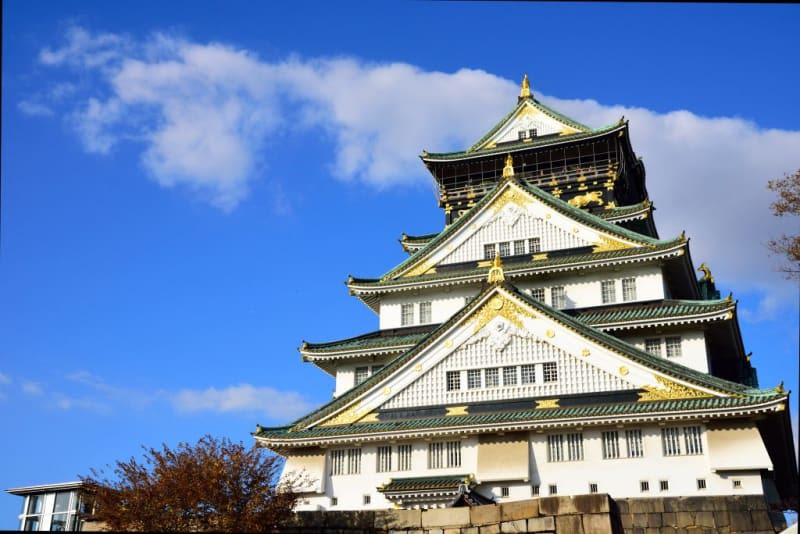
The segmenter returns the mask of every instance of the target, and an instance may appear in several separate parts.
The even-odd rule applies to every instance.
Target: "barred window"
[[[403,326],[412,325],[414,322],[414,305],[411,303],[406,303],[401,305],[401,325]]]
[[[601,281],[601,289],[602,303],[607,304],[616,302],[615,285],[615,281],[613,280]]]
[[[495,255],[495,245],[493,244],[485,244],[484,247],[484,259],[494,259]]]
[[[567,434],[568,454],[568,459],[571,461],[580,461],[584,459],[583,442],[583,437],[581,433],[576,433],[572,434]]]
[[[377,461],[376,472],[387,472],[392,470],[392,446],[379,446],[377,449]]]
[[[664,456],[676,456],[681,454],[680,445],[680,428],[662,428],[662,447]]]
[[[370,376],[369,367],[356,367],[355,372],[355,385],[359,384],[363,382]]]
[[[558,379],[558,371],[556,362],[547,362],[543,364],[543,380],[545,383],[552,382],[556,382]]]
[[[563,446],[563,435],[549,435],[547,438],[547,447],[548,445],[547,456],[548,462],[559,462],[564,461]]]
[[[535,383],[535,364],[527,364],[520,367],[521,375],[521,384],[531,384]]]
[[[540,494],[540,485],[536,484],[538,485],[532,485],[531,488],[531,496],[539,496]]]
[[[660,489],[661,491],[665,491],[669,490],[669,481],[667,480],[660,480],[659,483]]]
[[[450,391],[461,390],[461,375],[459,371],[448,371],[446,374],[446,390]]]
[[[489,368],[485,370],[485,385],[488,389],[488,387],[497,387],[500,385],[499,378],[499,368]]]
[[[332,496],[330,500],[331,506],[337,506],[338,504],[338,498],[334,496],[333,498]]]
[[[501,497],[508,497],[510,492],[509,489],[509,487],[505,486],[503,487],[501,487]]]
[[[348,474],[359,474],[361,471],[361,448],[353,448],[347,450],[348,458]]]
[[[510,256],[510,242],[502,242],[500,243],[499,244],[499,254],[501,257],[505,257]]]
[[[602,454],[604,459],[615,459],[620,457],[619,440],[619,435],[617,431],[608,431],[606,432],[602,432]]]
[[[555,484],[550,484],[549,487],[549,494],[552,495],[556,495],[557,493],[557,485]]]
[[[706,479],[697,479],[697,488],[698,490],[702,490],[706,489]]]
[[[429,301],[425,302],[419,302],[419,308],[420,324],[426,324],[432,322],[432,303]]]
[[[645,351],[653,355],[658,356],[662,356],[661,339],[659,338],[654,338],[650,339],[645,339]]]
[[[551,289],[551,306],[557,309],[562,309],[566,307],[566,292],[564,286],[557,286],[552,288]]]
[[[701,429],[699,426],[683,427],[686,455],[698,455],[703,453],[701,435]]]
[[[474,389],[482,387],[481,380],[481,369],[471,369],[467,371],[467,389]]]
[[[461,467],[461,441],[450,441],[446,443],[447,455],[447,467]]]
[[[350,449],[340,449],[331,451],[331,475],[359,474],[361,470],[361,448],[352,448]]]
[[[514,255],[520,255],[525,254],[525,241],[523,240],[516,240],[513,244]]]
[[[595,483],[589,483],[589,493],[598,493],[598,485]]]
[[[534,288],[530,290],[530,294],[532,298],[540,302],[544,303],[545,301],[545,289],[543,288]]]
[[[649,481],[645,481],[640,481],[640,491],[643,492],[648,492],[649,490]]]
[[[461,461],[460,441],[450,441],[448,442],[437,442],[429,443],[428,452],[428,467],[432,469],[460,467]]]
[[[735,489],[741,489],[742,487],[742,483],[740,479],[736,479],[732,480],[732,487]]]
[[[635,457],[644,457],[642,434],[641,429],[632,429],[625,432],[627,448],[627,456],[632,458]]]
[[[529,253],[532,253],[530,254],[541,252],[541,242],[540,238],[536,237],[537,238],[531,238],[528,240],[529,246]]]
[[[666,355],[668,358],[679,357],[682,355],[682,348],[681,339],[680,335],[675,337],[665,337]]]
[[[365,505],[369,505],[371,502],[371,496],[369,495],[363,495],[363,504]]]
[[[637,299],[636,290],[636,278],[626,278],[622,280],[622,295],[623,301],[633,301]]]
[[[412,463],[411,464],[412,456],[412,444],[404,444],[402,445],[398,445],[397,450],[397,467],[398,471],[410,471]]]
[[[514,366],[510,367],[503,367],[503,386],[517,385],[518,381],[517,368]]]

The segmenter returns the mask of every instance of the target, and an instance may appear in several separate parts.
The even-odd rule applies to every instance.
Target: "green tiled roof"
[[[395,478],[391,479],[389,483],[378,488],[380,492],[388,493],[393,492],[430,491],[457,491],[460,484],[470,484],[472,481],[471,475],[466,474],[462,475],[458,475],[431,477]]]
[[[751,395],[732,397],[714,397],[623,403],[618,402],[592,405],[558,408],[532,408],[523,410],[505,411],[449,416],[432,417],[330,426],[320,426],[308,429],[293,429],[289,427],[261,428],[254,434],[258,437],[277,439],[289,439],[326,438],[353,435],[441,429],[512,423],[542,423],[553,420],[597,418],[630,415],[644,415],[656,413],[741,408],[770,402],[787,396],[772,390],[764,390]]]
[[[513,178],[512,182],[553,209],[579,222],[597,230],[645,245],[658,245],[666,242],[627,229],[607,221],[584,210],[577,208],[537,187]],[[485,206],[493,201],[499,192],[505,185],[507,181],[501,181],[496,184],[490,192],[459,218],[407,259],[381,277],[383,279],[391,278],[416,264],[424,258],[441,243],[470,222]]]
[[[671,377],[681,379],[693,384],[732,395],[761,396],[769,393],[773,390],[759,390],[703,373],[668,360],[650,354],[609,334],[593,329],[580,321],[564,313],[549,307],[520,292],[506,281],[501,287],[543,315],[548,315],[565,326],[595,341],[621,353],[636,362]],[[433,341],[437,339],[440,332],[445,332],[469,314],[478,306],[483,304],[483,300],[489,293],[498,290],[497,286],[489,286],[448,320],[422,339],[416,346],[395,358],[365,381],[307,415],[294,422],[291,426],[298,431],[305,426],[328,416],[343,408],[391,374],[398,370]]]
[[[665,319],[675,317],[683,318],[723,311],[732,307],[734,302],[722,299],[706,301],[700,300],[667,300],[644,304],[624,305],[588,310],[580,310],[572,315],[585,324],[594,326],[609,323],[621,323],[633,321]]]
[[[401,242],[408,244],[416,244],[425,243],[436,237],[438,234],[438,232],[418,236],[414,236],[405,234],[402,235]]]
[[[620,218],[641,212],[647,212],[651,207],[652,203],[648,200],[643,200],[645,201],[625,206],[619,206],[612,208],[607,208],[600,211],[593,212],[593,214],[605,220]]]
[[[322,343],[307,343],[300,349],[304,352],[320,353],[362,350],[376,348],[389,348],[416,344],[433,330],[437,325],[424,328],[417,327],[387,330],[380,330],[345,339]]]

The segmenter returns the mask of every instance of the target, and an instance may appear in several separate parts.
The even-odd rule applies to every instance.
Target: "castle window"
[[[658,356],[662,356],[661,339],[659,338],[654,338],[650,339],[645,339],[645,351],[653,355]]]
[[[553,484],[549,485],[549,494],[552,495],[556,495],[557,493],[557,485]]]
[[[615,459],[620,457],[619,442],[619,435],[617,431],[609,431],[607,432],[602,432],[602,454],[604,459]]]
[[[548,462],[560,462],[564,460],[563,447],[563,435],[551,435],[547,437],[547,456]]]
[[[451,441],[447,442],[437,442],[429,443],[428,452],[428,465],[429,469],[449,468],[461,466],[461,460],[460,441]]]
[[[530,254],[541,252],[541,242],[540,238],[536,237],[537,238],[530,238],[529,241],[529,253],[532,253]]]
[[[736,479],[732,480],[732,487],[735,489],[740,489],[742,488],[742,484],[740,479]]]
[[[529,129],[528,133],[530,138],[534,138],[538,136],[536,127],[531,129]]]
[[[660,491],[668,491],[669,489],[669,481],[667,480],[660,480],[659,484],[660,488]]]
[[[566,292],[564,286],[557,286],[552,288],[551,289],[551,304],[554,308],[558,309],[562,309],[566,307]]]
[[[518,140],[522,140],[526,139],[527,135],[527,131],[523,129],[519,130],[518,131]]]
[[[371,496],[369,495],[363,495],[363,504],[365,505],[369,505],[371,502]]]
[[[517,385],[518,382],[517,377],[517,368],[512,366],[513,367],[503,367],[503,385],[508,386]]]
[[[504,257],[510,256],[510,242],[503,242],[499,243],[499,256]]]
[[[398,456],[397,467],[398,471],[411,471],[412,448],[412,444],[404,444],[402,445],[398,445],[397,450],[397,458]]]
[[[589,483],[589,493],[598,493],[598,487],[597,483]]]
[[[697,479],[697,488],[698,490],[702,490],[706,489],[707,485],[706,484],[706,480],[704,479]]]
[[[476,389],[482,387],[481,374],[481,369],[471,369],[467,371],[467,389]]]
[[[392,446],[379,446],[377,449],[377,461],[376,472],[387,472],[392,470],[392,464],[391,460],[392,456]]]
[[[361,448],[352,448],[350,449],[340,449],[331,451],[331,475],[359,474],[361,470]]]
[[[505,486],[500,488],[501,490],[501,497],[509,497],[509,487]]]
[[[649,492],[649,481],[643,480],[645,481],[640,481],[640,491],[643,492]]]
[[[607,304],[616,302],[615,287],[615,281],[613,280],[601,281],[601,289],[602,303]]]
[[[665,337],[666,356],[669,358],[680,357],[682,354],[681,341],[681,337],[677,336],[677,337]]]
[[[630,430],[626,430],[625,432],[627,448],[627,456],[631,458],[644,456],[642,436],[642,433],[640,429],[634,429]]]
[[[330,501],[331,506],[337,506],[338,504],[338,498],[336,497],[331,497],[331,503]]]
[[[576,433],[572,434],[567,434],[568,452],[568,457],[569,461],[580,461],[584,459],[583,442],[583,438],[581,433]]]
[[[517,240],[513,242],[514,255],[520,255],[525,254],[525,241],[523,240]]]
[[[538,485],[532,485],[531,488],[531,495],[535,497],[538,497],[540,494],[540,485],[536,484]]]
[[[495,256],[495,245],[493,244],[485,244],[484,247],[484,259],[493,259]]]
[[[691,455],[698,455],[703,453],[701,434],[701,429],[699,426],[683,427],[686,454]]]
[[[622,280],[622,293],[623,301],[633,301],[637,299],[636,292],[636,278],[626,278]]]
[[[425,302],[420,302],[419,306],[420,324],[426,324],[432,322],[432,303],[429,301]]]
[[[461,373],[458,371],[448,371],[446,374],[446,391],[455,391],[461,389]]]
[[[500,385],[499,378],[499,368],[489,368],[485,370],[485,385],[488,389],[488,387],[497,387]]]
[[[530,294],[532,298],[540,302],[544,303],[545,301],[545,289],[543,288],[534,288],[530,290]]]
[[[557,362],[547,362],[543,364],[543,380],[545,383],[552,382],[556,382],[558,379]]]
[[[369,367],[356,367],[355,372],[355,384],[357,385],[365,381],[370,376]]]
[[[401,305],[401,325],[404,326],[412,325],[414,322],[414,305],[411,303],[405,303]]]
[[[531,384],[535,383],[535,364],[527,364],[520,367],[521,375],[521,384]]]
[[[572,434],[566,434],[566,441],[563,435],[552,435],[548,436],[548,462],[575,461],[580,461],[584,458],[582,433],[574,433]],[[564,440],[567,444],[566,451],[566,456],[564,449]]]
[[[680,443],[680,428],[662,428],[662,447],[664,456],[676,456],[681,454]]]

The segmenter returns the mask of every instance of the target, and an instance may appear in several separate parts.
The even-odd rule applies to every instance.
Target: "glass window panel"
[[[622,280],[623,301],[632,301],[636,300],[636,278],[626,278]]]
[[[467,371],[467,385],[468,389],[473,389],[481,387],[481,369],[471,369]]]
[[[669,337],[665,338],[666,354],[667,357],[679,357],[682,355],[681,344],[681,337]]]
[[[365,381],[369,376],[369,367],[356,367],[355,372],[355,384],[359,384]]]
[[[602,301],[604,304],[613,303],[616,301],[615,290],[615,283],[612,279],[607,281],[601,281],[601,291]]]
[[[38,514],[42,512],[43,495],[30,495],[28,498],[28,507],[27,514]]]
[[[499,244],[499,254],[501,257],[505,257],[510,256],[510,242],[503,242]]]
[[[432,321],[432,302],[421,302],[419,306],[420,320],[420,324],[426,324]]]
[[[659,338],[654,338],[652,339],[645,339],[645,351],[653,355],[662,356],[661,339]]]
[[[485,370],[485,377],[486,387],[496,387],[500,385],[499,380],[499,368],[490,368]]]
[[[529,240],[529,251],[531,254],[541,252],[541,243],[540,238],[532,238],[530,239]]]
[[[543,364],[543,382],[556,382],[558,379],[557,362],[547,362]]]
[[[484,259],[493,259],[495,256],[495,245],[493,244],[485,244],[484,247]]]
[[[535,368],[534,364],[527,364],[521,366],[521,384],[531,384],[535,383]]]
[[[514,255],[520,255],[525,254],[525,241],[523,240],[516,240],[513,245],[514,251]]]
[[[511,385],[515,385],[518,383],[517,376],[517,367],[503,367],[503,385],[507,386]]]

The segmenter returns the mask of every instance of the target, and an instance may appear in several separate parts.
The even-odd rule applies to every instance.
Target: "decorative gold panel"
[[[712,397],[712,395],[687,386],[682,385],[659,375],[655,375],[655,380],[663,387],[643,386],[644,392],[640,393],[638,401],[641,402],[663,400],[668,400]]]
[[[474,321],[473,334],[478,332],[487,324],[497,316],[501,316],[518,328],[524,328],[519,315],[531,318],[536,318],[531,312],[499,294],[496,294],[474,314],[470,321]]]
[[[467,406],[458,406],[456,407],[450,407],[446,408],[446,415],[449,416],[467,415],[468,414],[467,410]]]
[[[416,266],[407,272],[402,276],[406,277],[417,276],[424,274],[428,272],[435,273],[434,264],[428,260],[426,260]]]
[[[319,426],[330,426],[348,424],[355,422],[364,415],[360,409],[361,401],[360,401],[336,416],[324,422]]]
[[[547,399],[543,400],[536,400],[536,409],[542,409],[559,408],[559,399]]]
[[[515,187],[512,186],[505,190],[492,204],[492,208],[494,213],[498,212],[508,204],[515,204],[521,208],[525,208],[529,202],[529,198]]]
[[[628,244],[616,239],[601,235],[598,244],[594,246],[593,253],[603,252],[610,251],[619,250],[628,248],[632,248],[632,245]]]

